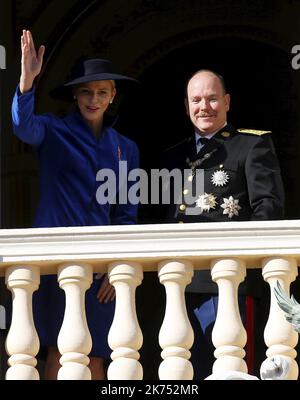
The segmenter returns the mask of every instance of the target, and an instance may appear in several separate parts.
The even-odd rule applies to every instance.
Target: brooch
[[[201,214],[203,211],[207,211],[208,212],[211,208],[214,209],[217,204],[216,198],[213,194],[209,194],[205,193],[201,195],[198,198],[195,203],[197,208],[198,206],[201,210]]]
[[[223,213],[224,215],[228,214],[228,218],[232,218],[234,215],[238,216],[239,215],[238,211],[242,208],[238,205],[239,201],[237,198],[236,200],[231,196],[228,198],[223,198],[224,202],[221,206],[224,210]]]
[[[223,186],[227,184],[229,180],[229,176],[228,176],[227,172],[226,172],[222,170],[218,170],[214,172],[211,178],[211,182],[216,186]]]

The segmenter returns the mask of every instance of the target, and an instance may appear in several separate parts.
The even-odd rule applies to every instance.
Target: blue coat
[[[128,171],[139,167],[139,153],[135,143],[117,132],[112,125],[106,125],[99,139],[97,140],[77,109],[64,118],[59,118],[52,114],[34,115],[34,90],[21,95],[18,88],[13,99],[12,113],[14,133],[24,142],[33,146],[38,150],[40,183],[40,199],[33,225],[35,227],[82,226],[118,224],[136,224],[137,210],[137,205],[129,204],[114,205],[106,204],[97,204],[96,193],[101,182],[96,182],[96,173],[103,168],[109,168],[115,171],[118,183],[119,169],[119,161],[127,161]]]
[[[115,172],[118,183],[119,171],[119,161],[127,161],[127,172],[139,167],[139,153],[135,143],[117,132],[112,125],[105,125],[98,141],[95,137],[78,110],[71,113],[64,118],[59,118],[52,114],[34,115],[34,89],[22,95],[17,87],[12,106],[12,113],[14,133],[24,142],[34,146],[38,152],[40,183],[40,198],[33,225],[35,227],[84,226],[118,224],[135,224],[137,217],[137,204],[99,204],[96,197],[97,190],[101,183],[96,180],[97,172],[105,168],[111,169]],[[57,338],[63,319],[65,303],[63,290],[59,289],[55,276],[42,276],[40,288],[33,296],[33,311],[35,323],[42,346],[56,346]],[[91,356],[108,357],[110,353],[107,341],[108,332],[113,318],[115,302],[111,302],[103,304],[98,302],[96,295],[102,280],[94,280],[86,295],[86,306],[87,320],[93,342]],[[136,182],[128,182],[128,190],[131,185]],[[115,189],[118,193],[118,184]]]

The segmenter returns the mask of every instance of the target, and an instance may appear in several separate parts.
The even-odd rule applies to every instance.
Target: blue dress
[[[97,140],[77,109],[63,118],[59,118],[52,114],[34,115],[34,87],[31,91],[21,95],[18,87],[14,96],[12,107],[12,116],[14,132],[18,138],[36,148],[39,162],[40,192],[40,197],[34,220],[33,227],[58,227],[135,224],[137,216],[137,204],[132,204],[128,201],[124,204],[118,204],[117,198],[119,189],[117,183],[114,194],[116,201],[103,203],[96,194],[98,189],[102,182],[96,180],[97,172],[107,167],[114,171],[118,184],[119,172],[119,162],[123,160],[122,169],[126,168],[126,174],[139,166],[139,153],[135,143],[117,132],[111,124],[105,124],[100,138]],[[64,308],[64,291],[59,288],[56,275],[41,276],[41,284],[39,290],[33,294],[33,311],[35,324],[40,338],[41,346],[56,346],[58,334],[63,320]],[[111,351],[107,343],[107,336],[113,317],[115,302],[103,304],[95,297],[102,280],[94,280],[90,288],[86,293],[86,305],[87,319],[93,342],[91,356],[108,357]],[[128,189],[136,182],[127,182]]]

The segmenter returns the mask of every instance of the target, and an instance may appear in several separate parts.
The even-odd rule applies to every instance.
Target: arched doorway
[[[284,29],[285,25],[279,23],[283,11],[292,18],[297,10],[283,2],[270,10],[268,3],[231,2],[151,1],[123,2],[119,0],[98,2],[94,0],[80,2],[66,1],[63,7],[58,7],[59,0],[55,0],[41,8],[41,1],[37,2],[37,18],[27,26],[34,31],[37,45],[46,44],[45,64],[37,86],[37,112],[65,112],[66,105],[49,98],[47,94],[51,88],[62,82],[69,71],[70,66],[79,55],[111,58],[123,72],[136,76],[142,83],[140,90],[121,100],[119,127],[121,131],[136,140],[141,150],[142,167],[151,168],[158,152],[192,132],[185,114],[183,100],[185,79],[198,68],[212,68],[223,74],[232,97],[232,104],[229,119],[237,127],[273,130],[273,137],[284,172],[287,201],[287,218],[299,218],[298,200],[300,189],[296,187],[298,164],[297,155],[300,144],[297,137],[300,122],[297,113],[299,106],[297,96],[299,85],[296,71],[292,71],[290,48],[292,33]],[[30,226],[37,198],[37,177],[35,159],[29,148],[12,138],[11,132],[7,131],[2,140],[5,160],[3,170],[3,228]],[[14,31],[15,41],[12,45],[14,58],[19,47],[18,33]],[[140,222],[151,222],[142,207]],[[16,84],[19,74],[15,58],[13,64]],[[57,18],[57,8],[62,14]],[[57,21],[54,30],[52,21]]]

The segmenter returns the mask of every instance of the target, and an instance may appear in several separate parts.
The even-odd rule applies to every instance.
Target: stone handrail
[[[0,231],[1,276],[5,276],[8,288],[13,292],[13,310],[12,321],[6,342],[9,364],[6,379],[40,379],[36,367],[36,355],[39,349],[39,340],[33,323],[32,310],[32,293],[38,289],[40,274],[57,274],[59,283],[66,295],[66,307],[64,321],[58,337],[58,346],[62,356],[58,379],[90,379],[88,354],[91,348],[91,339],[87,326],[84,308],[84,294],[90,285],[93,272],[108,272],[110,279],[116,290],[116,311],[108,339],[112,351],[112,360],[108,372],[108,379],[143,379],[143,370],[138,358],[143,339],[135,309],[135,290],[143,278],[143,272],[158,271],[159,280],[166,288],[166,311],[159,337],[163,360],[159,369],[159,379],[193,379],[193,369],[189,360],[193,334],[186,312],[184,300],[184,288],[192,280],[193,270],[211,269],[212,277],[219,287],[219,302],[218,313],[212,337],[216,349],[213,373],[219,374],[231,371],[247,373],[244,348],[247,339],[238,310],[237,299],[237,289],[249,268],[261,268],[263,276],[272,289],[278,280],[288,293],[290,283],[295,280],[300,259],[300,220],[285,221],[239,222],[120,226],[20,229]],[[278,306],[271,289],[271,302],[269,318],[265,330],[265,342],[268,347],[267,357],[283,357],[289,366],[285,379],[298,379],[298,367],[295,360],[298,335],[286,321],[283,313]],[[224,317],[227,329],[224,333]]]

